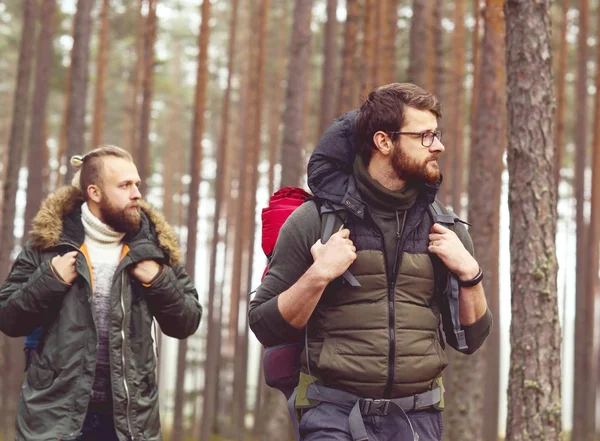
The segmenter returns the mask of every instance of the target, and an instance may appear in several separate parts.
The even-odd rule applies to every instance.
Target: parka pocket
[[[33,389],[38,390],[42,390],[46,389],[50,387],[54,381],[55,377],[55,373],[51,369],[47,369],[37,365],[32,364],[27,373],[27,380],[29,384]]]
[[[321,373],[326,373],[332,370],[337,348],[338,340],[337,338],[325,338],[323,345],[320,352],[317,367]]]

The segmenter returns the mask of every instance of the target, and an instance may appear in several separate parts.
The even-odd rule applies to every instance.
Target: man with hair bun
[[[79,169],[70,185],[58,190],[44,201],[33,222],[29,238],[0,290],[0,330],[10,337],[27,336],[39,327],[42,333],[30,356],[30,365],[22,388],[16,423],[16,441],[74,440],[79,441],[161,441],[155,352],[152,329],[155,318],[165,334],[183,340],[198,330],[202,312],[193,282],[181,264],[181,254],[174,232],[161,215],[141,199],[139,174],[130,154],[116,146],[102,146],[85,155],[72,157],[70,164]]]

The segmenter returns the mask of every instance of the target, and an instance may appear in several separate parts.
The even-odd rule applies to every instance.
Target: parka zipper
[[[131,399],[130,394],[129,387],[127,383],[126,360],[126,339],[125,332],[126,316],[124,300],[124,294],[126,281],[125,280],[125,273],[126,272],[122,271],[121,276],[122,284],[121,282],[120,301],[123,316],[122,321],[121,333],[122,339],[122,364],[123,382],[126,394],[127,403],[126,404],[126,417],[129,433],[129,438],[133,440],[133,433],[130,416],[131,408]]]

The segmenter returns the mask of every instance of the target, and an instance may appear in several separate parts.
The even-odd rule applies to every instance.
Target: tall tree
[[[135,159],[137,157],[139,118],[139,92],[143,78],[143,56],[144,38],[145,18],[142,11],[145,0],[139,0],[136,28],[135,49],[135,61],[130,74],[127,97],[124,107],[124,147],[132,154]]]
[[[376,0],[365,0],[363,31],[363,37],[361,53],[362,64],[361,71],[361,77],[360,94],[361,98],[366,98],[375,85],[376,80],[375,76],[376,64],[376,60],[375,56],[376,52],[376,36],[377,14],[377,5]]]
[[[149,137],[150,131],[153,89],[154,65],[154,46],[156,41],[157,29],[157,16],[156,12],[157,0],[148,0],[148,11],[144,35],[143,71],[142,92],[142,100],[139,125],[140,129],[137,151],[137,164],[141,180],[140,191],[145,196],[149,187],[149,182],[152,172],[152,165],[150,159],[150,141]]]
[[[91,13],[95,0],[78,0],[73,26],[73,45],[71,55],[71,79],[69,85],[68,101],[67,105],[68,111],[66,135],[67,135],[66,153],[68,158],[74,155],[85,152],[85,120],[87,89],[89,73],[89,45],[92,25],[91,20]],[[69,183],[73,175],[73,169],[68,166],[66,178]]]
[[[590,299],[597,299],[600,294],[600,285],[598,275],[599,271],[600,249],[600,125],[594,123],[593,136],[592,173],[591,206],[588,248],[588,256],[587,261],[589,265],[587,273],[588,278],[587,285],[588,295]],[[595,80],[596,90],[594,105],[595,122],[600,115],[600,63],[600,45],[596,46],[596,76]],[[598,364],[596,364],[591,372],[591,376],[589,380],[589,384],[597,384],[598,378],[597,368]],[[598,427],[593,426],[589,429],[592,433],[590,439],[597,439]],[[597,39],[600,35],[600,13],[597,13]],[[597,353],[594,358],[595,363],[600,363]],[[596,393],[598,390],[598,386],[596,386]],[[594,352],[590,347],[590,352]]]
[[[0,249],[0,280],[5,280],[10,268],[11,256],[14,245],[14,225],[16,205],[16,194],[18,186],[18,176],[21,165],[29,98],[30,79],[32,63],[34,58],[35,21],[37,13],[37,2],[33,0],[25,0],[23,4],[24,12],[16,84],[14,95],[12,119],[8,150],[8,158],[3,188],[2,215],[3,220],[0,233],[0,241],[2,245]]]
[[[337,0],[327,0],[327,21],[325,27],[324,57],[322,75],[321,100],[318,134],[321,134],[327,129],[334,119],[337,76],[337,42],[338,38],[337,31],[338,27],[337,14]]]
[[[282,83],[285,79],[285,69],[288,62],[288,56],[284,45],[279,43],[285,40],[287,33],[287,9],[283,9],[279,20],[283,20],[283,25],[272,27],[276,29],[275,40],[271,46],[274,50],[274,54],[271,58],[275,61],[276,65],[275,70],[271,84],[275,84],[277,86],[268,89],[270,96],[267,101],[267,105],[269,109],[269,117],[267,121],[269,125],[269,134],[268,138],[269,142],[268,151],[269,164],[268,181],[269,188],[268,195],[273,194],[276,186],[274,169],[279,160],[279,153],[281,126],[282,119],[284,100],[283,88]]]
[[[452,37],[452,52],[451,56],[452,62],[450,88],[449,92],[450,102],[450,107],[447,130],[448,135],[446,140],[449,150],[451,161],[448,162],[450,169],[446,169],[448,178],[452,181],[450,185],[451,197],[451,204],[456,213],[461,213],[461,200],[465,185],[464,163],[464,136],[465,110],[466,102],[464,82],[466,61],[465,50],[466,32],[464,18],[465,18],[466,0],[456,0],[454,4],[454,29]]]
[[[194,112],[192,131],[190,171],[191,179],[189,193],[190,198],[187,227],[186,260],[186,271],[195,279],[197,241],[197,232],[199,201],[199,189],[201,180],[202,160],[202,139],[204,135],[205,120],[204,115],[206,104],[206,93],[208,78],[208,44],[209,40],[210,0],[203,0],[201,8],[201,21],[198,39],[198,46],[199,50],[197,67]],[[177,365],[177,373],[175,397],[175,406],[173,426],[173,439],[184,439],[183,424],[184,384],[186,369],[186,363],[187,343],[185,339],[179,342]]]
[[[2,223],[0,233],[0,241],[3,245],[0,249],[0,280],[5,280],[10,267],[11,256],[14,245],[14,223],[16,208],[16,196],[18,185],[18,175],[21,164],[26,122],[30,82],[31,65],[33,60],[34,50],[35,20],[37,13],[36,0],[24,0],[23,5],[24,12],[18,63],[16,85],[14,94],[12,118],[8,148],[8,160],[3,185],[2,212]],[[15,407],[11,375],[12,370],[11,363],[2,363],[4,373],[2,377],[0,405],[0,412],[1,417],[0,428],[4,429],[4,438],[9,440],[13,436],[14,407]],[[3,338],[4,345],[0,346],[3,351],[2,360],[12,360],[14,341],[8,342]]]
[[[579,0],[579,29],[577,47],[577,72],[575,96],[577,104],[577,117],[575,123],[575,145],[574,160],[575,164],[574,183],[574,190],[576,202],[576,314],[575,326],[574,391],[573,421],[577,422],[573,427],[572,439],[579,441],[592,441],[595,434],[595,390],[589,387],[589,380],[593,374],[594,356],[593,346],[594,323],[594,299],[586,288],[587,250],[589,244],[587,240],[584,212],[585,169],[587,161],[588,127],[587,118],[588,110],[587,105],[588,101],[587,66],[589,55],[588,43],[589,29],[589,0]]]
[[[356,86],[355,63],[355,54],[357,50],[357,39],[360,16],[360,5],[359,0],[346,0],[346,21],[344,29],[341,75],[339,91],[339,99],[337,111],[338,115],[340,115],[347,111],[351,110],[357,100],[358,91]]]
[[[508,156],[511,266],[512,318],[510,329],[511,353],[508,393],[507,441],[557,441],[561,439],[561,367],[560,354],[561,336],[558,312],[556,279],[557,265],[555,246],[557,211],[553,172],[555,149],[553,138],[553,86],[552,82],[550,5],[550,1],[527,2],[509,0],[505,3],[507,59]]]
[[[302,142],[303,134],[303,117],[305,113],[304,92],[307,86],[309,68],[309,50],[311,35],[310,26],[313,0],[295,0],[294,16],[290,48],[290,60],[288,68],[288,75],[286,99],[286,106],[283,118],[284,127],[282,153],[282,170],[286,170],[282,175],[282,187],[289,186],[298,186],[302,179],[302,173],[304,169],[303,154],[304,146]]]
[[[64,105],[61,125],[59,137],[59,144],[57,156],[59,166],[56,173],[56,186],[59,187],[66,181],[66,174],[62,174],[60,169],[62,165],[66,166],[68,171],[69,164],[66,160],[67,144],[68,121],[69,117],[70,96],[72,73],[72,61],[68,68],[66,78],[66,85]],[[70,59],[72,60],[72,54],[73,50],[71,48],[70,55]]]
[[[380,84],[388,84],[396,81],[396,48],[396,41],[398,30],[398,10],[399,0],[388,0],[388,7],[386,11],[387,16],[386,18],[387,22],[383,38],[382,61]]]
[[[202,418],[200,441],[208,441],[213,430],[216,411],[214,403],[217,399],[219,370],[221,325],[221,307],[223,300],[221,295],[217,296],[216,278],[218,246],[222,239],[220,234],[219,227],[221,219],[223,202],[225,198],[225,169],[228,159],[229,138],[228,140],[231,92],[237,32],[239,0],[233,0],[231,5],[227,65],[227,83],[223,100],[223,106],[217,156],[217,167],[215,189],[215,209],[214,213],[209,271],[209,289],[207,346],[205,362],[205,374]]]
[[[431,92],[434,87],[434,52],[435,54],[433,35],[431,31],[430,21],[433,15],[433,2],[430,0],[413,0],[413,12],[409,36],[410,44],[410,60],[408,72],[408,81],[418,85]]]
[[[108,30],[109,26],[108,16],[110,7],[110,0],[103,0],[100,16],[99,49],[96,64],[96,83],[94,103],[94,117],[92,131],[92,148],[96,148],[102,144],[105,121],[105,87],[107,63]]]
[[[479,264],[486,275],[484,286],[490,310],[494,313],[496,322],[499,322],[499,279],[498,275],[499,259],[500,202],[502,183],[503,162],[502,158],[506,148],[505,26],[503,8],[504,0],[486,0],[484,19],[485,28],[482,49],[486,55],[478,72],[480,76],[477,107],[479,111],[475,115],[473,127],[474,132],[470,160],[468,218],[474,222],[470,229]],[[454,357],[448,404],[448,439],[498,441],[498,411],[500,348],[499,328],[495,326],[484,348],[478,353],[470,357],[459,354]],[[465,377],[473,378],[471,383],[464,382]],[[485,409],[484,418],[481,418],[481,408]]]
[[[25,224],[24,232],[26,236],[30,229],[32,220],[40,206],[44,191],[43,178],[47,175],[49,166],[47,160],[46,129],[46,107],[49,90],[50,71],[52,56],[52,45],[55,26],[56,0],[47,0],[42,3],[40,25],[37,47],[36,60],[35,83],[30,124],[28,158],[27,165],[28,171],[27,194],[24,224]]]
[[[560,171],[564,152],[565,140],[565,113],[567,60],[568,50],[567,30],[568,20],[569,0],[561,0],[560,4],[561,8],[560,21],[560,26],[558,36],[559,40],[558,61],[556,80],[556,90],[557,108],[555,117],[556,141],[556,154],[555,181],[557,188],[560,182]],[[560,194],[557,193],[557,199]]]

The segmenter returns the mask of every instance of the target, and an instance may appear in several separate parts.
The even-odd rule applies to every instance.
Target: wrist
[[[306,274],[311,279],[311,283],[319,287],[325,288],[333,279],[328,275],[326,271],[323,271],[323,267],[315,262],[308,270]]]
[[[480,268],[477,262],[473,262],[456,273],[457,276],[460,281],[466,281],[470,280],[474,278],[479,274]]]
[[[458,285],[461,287],[472,287],[479,284],[483,279],[483,272],[481,268],[479,266],[477,274],[473,277],[469,279],[463,279],[459,278],[458,281]]]

